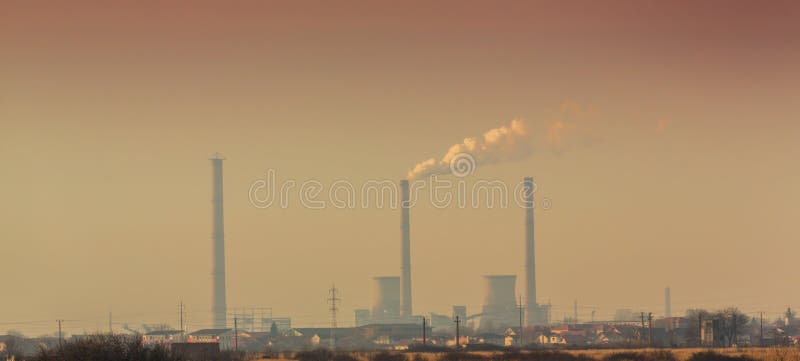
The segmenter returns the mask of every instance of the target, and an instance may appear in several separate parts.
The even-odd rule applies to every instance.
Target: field
[[[584,350],[539,351],[516,353],[490,352],[436,353],[367,352],[363,353],[343,352],[325,356],[316,355],[312,352],[293,355],[285,355],[279,359],[263,359],[261,360],[282,361],[298,360],[303,361],[593,361],[712,361],[800,361],[800,349],[792,347],[780,348],[726,348],[706,349],[694,348],[672,349],[606,349]]]

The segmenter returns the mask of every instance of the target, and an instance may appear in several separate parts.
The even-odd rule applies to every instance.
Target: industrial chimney
[[[212,164],[212,177],[213,181],[212,200],[212,217],[213,263],[212,281],[213,285],[212,307],[214,327],[220,329],[227,327],[226,312],[227,314],[226,303],[225,268],[224,241],[223,191],[223,158],[218,152],[210,159]]]
[[[532,177],[525,177],[523,183],[523,191],[525,214],[525,269],[526,325],[536,325],[542,323],[541,313],[537,302],[535,268],[534,226],[533,201],[533,193],[534,189]]]
[[[401,228],[401,277],[400,281],[401,291],[400,303],[401,307],[401,316],[406,317],[412,317],[411,275],[410,250],[410,232],[409,209],[410,205],[409,186],[408,180],[400,180],[400,186]]]

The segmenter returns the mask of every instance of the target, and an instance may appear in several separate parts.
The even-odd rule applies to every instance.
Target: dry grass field
[[[558,352],[574,356],[578,359],[590,359],[600,361],[669,361],[669,359],[676,361],[689,361],[694,354],[711,350],[696,348],[684,348],[682,349],[607,349],[585,350],[566,350]],[[781,348],[717,348],[710,351],[723,357],[715,358],[704,358],[700,361],[731,360],[788,361],[800,361],[800,348],[783,347]],[[407,361],[454,361],[460,357],[447,357],[442,353],[392,353],[396,355],[403,355]],[[464,354],[464,361],[474,361],[481,359],[486,361],[501,360],[507,360],[501,352],[473,352]],[[377,352],[368,352],[364,353],[346,353],[354,359],[361,361],[380,361]],[[258,361],[295,361],[289,358],[281,358],[279,359],[262,359]],[[671,357],[667,358],[663,357],[665,353],[671,353]],[[554,357],[554,361],[563,360],[563,357]]]
[[[788,361],[793,360],[800,361],[800,349],[794,348],[780,347],[782,348],[716,348],[712,350],[720,355],[735,357],[745,356],[756,360],[771,361]],[[602,360],[603,358],[615,353],[619,353],[633,350],[617,349],[604,349],[600,350],[585,350],[565,351],[574,354],[583,354],[598,360]],[[694,354],[700,352],[707,351],[710,349],[692,348],[668,349],[673,354],[678,361],[686,361]],[[653,349],[641,349],[636,351],[656,351]]]

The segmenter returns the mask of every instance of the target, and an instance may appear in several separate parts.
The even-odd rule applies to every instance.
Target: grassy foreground
[[[291,356],[290,360],[305,361],[800,361],[800,349],[792,347],[783,347],[779,348],[760,348],[680,349],[609,349],[587,350],[565,350],[553,351],[547,350],[492,352],[485,351],[471,352],[423,353],[408,352],[404,353],[396,352],[332,352],[325,350],[299,352]]]

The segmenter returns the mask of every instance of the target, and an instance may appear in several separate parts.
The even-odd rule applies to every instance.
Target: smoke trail
[[[473,172],[476,163],[483,165],[508,161],[523,158],[531,153],[531,137],[528,131],[526,123],[520,119],[514,119],[509,125],[489,130],[479,137],[464,138],[463,142],[451,146],[445,155],[440,159],[431,158],[417,164],[408,172],[408,178],[411,179],[433,175],[452,173],[457,176],[469,175]]]

